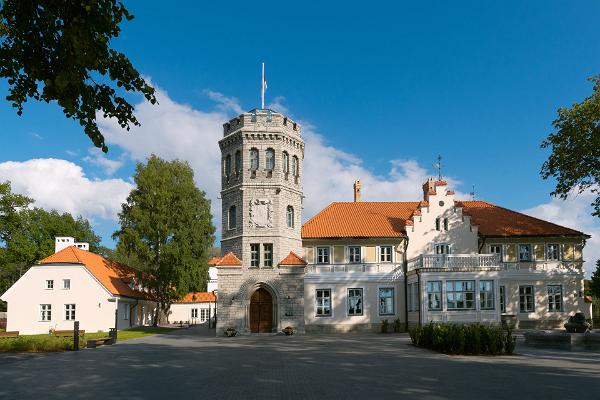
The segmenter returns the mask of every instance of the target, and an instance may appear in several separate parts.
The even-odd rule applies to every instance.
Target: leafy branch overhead
[[[551,148],[552,152],[548,159],[542,166],[541,174],[544,179],[553,177],[558,181],[552,195],[565,199],[574,191],[580,193],[589,190],[596,195],[593,205],[594,209],[593,215],[600,217],[600,75],[588,79],[594,83],[593,94],[585,99],[580,103],[573,104],[571,108],[559,108],[558,117],[553,123],[555,129],[542,144],[543,148]]]
[[[140,92],[151,104],[156,104],[155,91],[140,75],[126,56],[110,47],[111,40],[119,36],[121,30],[119,26],[123,19],[132,20],[133,16],[127,11],[122,3],[115,0],[81,0],[75,1],[53,0],[0,0],[0,78],[6,78],[9,86],[7,99],[17,111],[18,116],[22,114],[25,104],[30,98],[47,102],[56,101],[67,117],[78,121],[95,146],[107,152],[107,146],[97,124],[96,116],[99,112],[106,118],[115,118],[122,128],[129,130],[132,125],[139,126],[133,107],[124,97],[124,92]]]

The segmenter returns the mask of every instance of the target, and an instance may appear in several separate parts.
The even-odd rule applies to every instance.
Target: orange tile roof
[[[147,293],[132,289],[128,284],[136,276],[137,270],[88,251],[80,249],[74,246],[70,246],[54,254],[39,261],[38,265],[53,264],[82,264],[111,294],[140,299],[151,299],[151,295]]]
[[[307,262],[300,257],[295,253],[294,252],[290,252],[284,259],[280,261],[278,265],[283,266],[303,266],[307,265]]]
[[[221,257],[213,257],[208,261],[208,265],[210,266],[214,266],[218,264],[218,263],[221,259]]]
[[[216,264],[218,266],[242,266],[242,262],[237,258],[233,252],[229,252],[219,260]]]
[[[212,302],[216,302],[216,296],[211,292],[190,292],[180,299],[174,302],[179,303],[193,303]]]
[[[337,238],[400,237],[405,235],[405,226],[413,226],[412,216],[420,213],[419,207],[428,205],[423,202],[346,202],[331,204],[305,223],[302,228],[302,238],[306,239],[315,238]],[[471,217],[472,224],[479,226],[479,234],[483,236],[530,236],[575,235],[580,236],[584,233],[542,220],[483,201],[457,201],[456,206],[462,206],[465,214]]]

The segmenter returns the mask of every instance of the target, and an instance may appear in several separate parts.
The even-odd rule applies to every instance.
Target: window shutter
[[[363,258],[363,262],[366,262],[373,263],[377,261],[376,256],[376,247],[374,246],[365,246],[365,253]]]
[[[544,244],[535,244],[534,247],[534,252],[535,260],[537,261],[541,261],[545,260],[545,248]]]
[[[515,262],[516,260],[516,245],[514,244],[507,244],[505,248],[506,250],[506,258],[508,262]]]
[[[341,264],[345,262],[345,255],[344,250],[345,250],[344,246],[334,246],[334,263],[339,264]]]

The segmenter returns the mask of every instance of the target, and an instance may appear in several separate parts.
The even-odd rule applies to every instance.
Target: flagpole
[[[261,89],[261,110],[264,109],[264,95],[265,89],[264,85],[265,81],[264,74],[265,76],[264,67],[264,61],[262,64],[262,70]]]

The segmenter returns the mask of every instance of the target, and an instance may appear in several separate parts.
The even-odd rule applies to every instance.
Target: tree
[[[153,324],[158,324],[161,312],[167,313],[172,302],[190,291],[205,290],[208,271],[207,263],[214,240],[215,229],[212,223],[210,204],[204,193],[195,186],[193,172],[189,164],[177,160],[168,162],[152,154],[145,165],[138,162],[134,178],[136,185],[123,205],[119,216],[121,229],[113,234],[113,238],[118,239],[117,250],[119,260],[124,260],[143,271],[141,278],[157,299],[158,305]]]
[[[585,282],[589,283],[588,284],[589,293],[596,299],[600,299],[600,260],[598,260],[596,264],[596,266],[597,266],[595,271],[592,275],[590,280]]]
[[[551,195],[566,199],[573,190],[579,193],[589,190],[597,195],[592,205],[595,211],[591,214],[600,217],[600,75],[588,79],[594,83],[593,94],[580,103],[573,104],[571,108],[559,108],[557,118],[553,123],[556,132],[551,133],[542,144],[542,148],[551,147],[552,153],[544,163],[541,170],[541,174],[544,179],[551,177],[556,178],[557,184]]]
[[[67,117],[78,121],[95,146],[107,152],[107,147],[96,123],[97,113],[101,112],[104,117],[116,118],[121,127],[129,130],[132,125],[139,125],[130,104],[117,89],[132,92],[140,92],[149,102],[156,103],[155,90],[148,85],[125,55],[110,47],[111,40],[119,36],[122,19],[134,19],[121,2],[114,0],[81,0],[75,1],[53,0],[0,0],[0,78],[6,78],[9,86],[7,99],[17,111],[17,115],[22,115],[24,103],[30,98],[48,103],[56,101]]]

